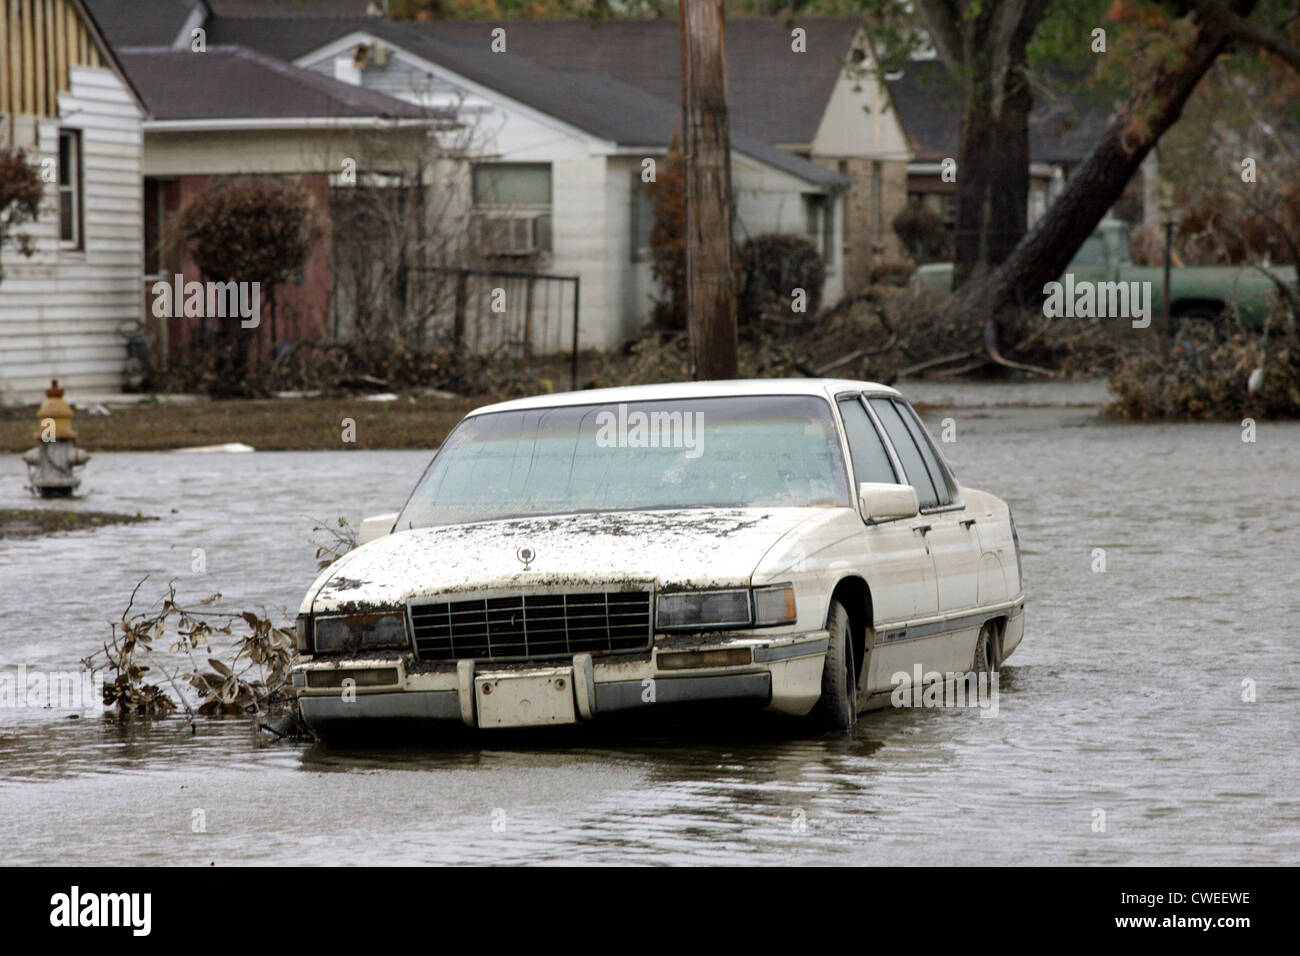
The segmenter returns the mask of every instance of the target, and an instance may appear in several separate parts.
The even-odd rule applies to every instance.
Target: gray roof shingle
[[[148,4],[137,0],[83,0],[110,44],[115,48],[134,46],[169,46],[176,38],[194,10],[202,5],[200,0],[149,0]]]
[[[679,102],[681,91],[678,21],[674,20],[613,20],[597,25],[588,20],[439,21],[396,24],[364,17],[295,18],[291,24],[270,17],[216,18],[209,27],[209,41],[250,45],[268,54],[292,60],[353,30],[396,30],[407,37],[404,45],[416,52],[411,34],[487,54],[492,30],[501,26],[507,30],[507,54],[492,54],[496,59],[525,58],[542,67],[582,70],[614,78],[668,102]],[[726,26],[729,107],[735,128],[774,145],[801,145],[811,143],[859,24],[855,18],[802,18],[796,23],[807,31],[807,53],[793,53],[790,30],[779,18],[730,19]]]
[[[961,116],[961,95],[958,87],[940,60],[907,62],[900,76],[887,81],[891,96],[918,162],[937,162],[946,157],[956,157]],[[1029,119],[1031,161],[1072,165],[1082,160],[1105,130],[1108,119],[1102,110],[1076,97],[1059,97],[1053,100],[1037,95]]]
[[[431,112],[409,103],[313,72],[241,47],[211,45],[204,54],[166,47],[129,47],[118,50],[119,59],[156,120],[279,118],[367,118],[416,119],[429,117]]]
[[[806,30],[806,52],[793,52],[791,26],[777,17],[736,17],[726,20],[728,104],[736,128],[774,145],[810,145],[861,22],[855,18],[798,18],[793,25]],[[582,69],[618,79],[668,102],[680,102],[681,89],[679,24],[675,18],[651,20],[609,20],[599,24],[589,20],[443,21],[418,22],[412,26],[436,38],[487,46],[494,28],[505,28],[508,52],[549,67]]]
[[[664,148],[678,120],[677,94],[666,100],[620,79],[582,69],[545,67],[509,48],[506,54],[491,53],[488,43],[473,39],[449,40],[410,25],[369,18],[331,18],[295,19],[291,23],[275,18],[231,18],[213,21],[210,41],[246,43],[271,56],[292,60],[353,32],[363,30],[391,44],[583,130],[626,147]],[[740,125],[733,110],[733,147],[738,151],[806,181],[829,189],[849,186],[850,180],[776,147]]]

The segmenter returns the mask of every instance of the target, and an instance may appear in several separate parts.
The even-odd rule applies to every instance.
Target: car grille
[[[411,615],[416,651],[422,660],[501,659],[530,659],[593,652],[635,650],[651,645],[651,603],[649,590],[585,593],[534,594],[411,605]]]

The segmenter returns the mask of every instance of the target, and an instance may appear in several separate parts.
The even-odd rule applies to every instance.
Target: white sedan
[[[888,705],[903,673],[993,673],[1022,640],[1023,606],[1018,539],[1007,503],[959,483],[910,405],[894,389],[866,382],[804,379],[658,385],[540,396],[479,408],[460,422],[438,450],[401,512],[365,520],[360,545],[322,572],[301,603],[294,679],[304,720],[321,733],[388,722],[459,722],[478,729],[570,724],[688,704],[753,705],[847,731],[863,710]]]

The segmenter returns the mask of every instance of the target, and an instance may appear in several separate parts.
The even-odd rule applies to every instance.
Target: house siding
[[[3,252],[6,277],[0,285],[0,401],[25,401],[37,398],[53,376],[72,391],[120,391],[126,359],[126,330],[133,329],[143,318],[143,202],[141,168],[141,110],[122,80],[109,68],[71,67],[69,89],[57,95],[59,118],[14,117],[15,143],[28,151],[28,160],[39,166],[46,159],[57,163],[59,126],[82,131],[84,244],[80,251],[59,248],[57,183],[49,184],[37,221],[26,228],[38,251],[28,259],[7,248]]]
[[[805,219],[802,195],[819,193],[817,188],[785,173],[753,162],[742,156],[733,155],[732,164],[733,191],[736,197],[736,219],[733,230],[738,243],[757,235],[773,233],[805,234]],[[822,293],[822,301],[827,304],[837,301],[844,293],[843,233],[844,221],[842,194],[831,194],[829,198],[834,216],[832,247],[833,253],[826,261],[826,278]]]

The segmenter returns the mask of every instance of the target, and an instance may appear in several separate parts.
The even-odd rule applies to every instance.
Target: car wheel
[[[981,673],[990,676],[999,669],[997,645],[997,638],[992,621],[983,625],[978,636],[971,671],[977,678]]]
[[[832,601],[828,618],[829,644],[823,669],[821,697],[812,713],[818,723],[828,729],[847,732],[855,725],[857,718],[857,680],[849,615],[839,601]]]

